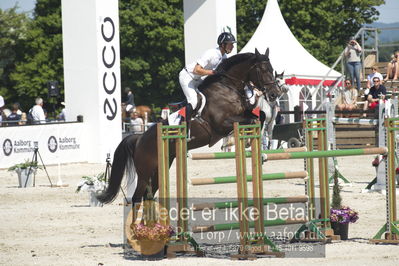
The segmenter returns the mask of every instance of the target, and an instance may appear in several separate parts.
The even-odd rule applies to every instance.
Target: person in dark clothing
[[[132,112],[132,111],[134,112],[136,107],[134,101],[134,96],[131,90],[129,89],[127,89],[126,92],[127,92],[126,109],[127,112]]]
[[[381,86],[381,81],[379,77],[374,77],[373,80],[374,86],[372,87],[371,88],[367,97],[367,102],[364,106],[364,110],[370,109],[374,109],[378,106],[379,102],[379,100],[384,100],[386,95],[386,89],[382,84]],[[366,116],[366,114],[363,114],[363,116]]]
[[[19,109],[19,105],[18,103],[14,103],[12,106],[12,110],[11,114],[7,117],[7,121],[14,121],[16,122],[8,123],[9,126],[15,125],[18,125],[18,121],[21,120],[21,114],[22,114],[20,110]]]

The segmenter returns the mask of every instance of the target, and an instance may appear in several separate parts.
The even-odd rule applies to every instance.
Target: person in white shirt
[[[372,73],[367,76],[367,89],[369,89],[374,86],[373,79],[374,77],[378,77],[381,80],[383,80],[383,77],[381,73],[379,73],[379,69],[378,66],[373,66],[372,69]]]
[[[361,90],[360,72],[361,66],[361,55],[362,49],[354,37],[351,37],[346,48],[345,47],[345,52],[347,69],[350,75],[351,81],[351,82],[354,86],[356,79],[357,89],[358,91]]]
[[[207,50],[199,59],[183,68],[179,74],[179,81],[183,91],[187,99],[186,114],[186,118],[188,134],[188,139],[190,139],[190,123],[192,112],[197,106],[198,103],[197,98],[197,94],[196,90],[203,80],[203,76],[215,74],[215,69],[220,63],[223,59],[227,58],[227,54],[231,53],[234,47],[234,43],[236,42],[235,36],[230,33],[224,32],[219,35],[217,42],[218,46],[219,47]]]
[[[138,112],[132,112],[130,118],[131,116],[130,123],[131,127],[130,128],[133,133],[140,133],[144,132],[144,123],[142,118],[140,118]]]
[[[357,108],[357,103],[358,91],[353,87],[350,79],[346,79],[345,82],[345,87],[344,89],[337,98],[335,103],[338,110],[353,110]],[[340,117],[343,117],[342,113]]]
[[[36,105],[32,107],[31,112],[33,120],[35,124],[46,123],[46,120],[43,108],[43,99],[39,97],[35,101]]]

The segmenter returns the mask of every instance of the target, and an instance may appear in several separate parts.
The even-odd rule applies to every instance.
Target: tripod
[[[45,170],[47,176],[50,183],[51,188],[53,185],[50,178],[45,165],[40,154],[39,149],[38,147],[34,147],[34,151],[31,162],[35,164],[37,167],[38,163],[37,157],[39,156],[41,162],[44,170]],[[27,176],[25,183],[25,188],[26,186],[28,181],[31,174],[31,170],[33,166],[31,165],[29,168]],[[33,186],[35,186],[35,182],[36,172],[34,172],[33,175]]]

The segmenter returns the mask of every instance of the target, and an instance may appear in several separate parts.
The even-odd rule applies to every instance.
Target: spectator
[[[0,94],[0,126],[2,126],[3,114],[3,108],[5,104],[4,99]]]
[[[7,121],[14,121],[10,123],[7,124],[11,126],[14,125],[18,125],[18,123],[21,119],[22,112],[19,109],[19,105],[18,103],[14,103],[12,106],[11,114],[7,117]]]
[[[135,112],[136,107],[134,101],[134,96],[132,92],[128,87],[126,91],[127,93],[126,110],[128,112]]]
[[[22,112],[21,117],[21,119],[19,123],[17,124],[22,125],[26,125],[27,119],[27,114],[24,112]]]
[[[388,63],[387,70],[387,75],[384,81],[388,81],[389,79],[396,80],[398,79],[399,73],[399,68],[398,64],[399,56],[399,51],[396,51],[392,57],[392,60]]]
[[[144,130],[144,124],[143,119],[138,116],[138,112],[133,112],[131,113],[130,126],[131,126],[130,129],[133,133],[142,133]]]
[[[351,79],[351,83],[354,84],[356,79],[357,89],[358,90],[362,89],[361,88],[360,75],[361,61],[360,57],[362,49],[355,39],[354,37],[351,37],[347,46],[344,53],[345,53],[347,69],[349,73]]]
[[[357,108],[357,103],[358,91],[353,87],[350,79],[346,79],[345,82],[345,87],[343,91],[341,92],[336,101],[336,108],[341,111],[346,110],[353,110]]]
[[[66,120],[66,114],[65,103],[63,102],[61,102],[61,105],[65,107],[60,111],[62,112],[58,115],[58,119],[64,121]]]
[[[374,85],[375,86],[371,87],[370,91],[367,97],[367,102],[364,106],[364,110],[370,109],[374,109],[378,106],[380,98],[382,100],[386,99],[385,98],[386,94],[386,89],[382,84],[381,86],[381,82],[380,78],[376,77],[374,77],[373,81]],[[366,117],[366,114],[363,114],[364,117]]]
[[[381,73],[379,73],[379,69],[378,66],[373,66],[372,69],[372,73],[368,75],[367,80],[367,89],[369,89],[374,86],[373,79],[374,77],[378,77],[381,80],[383,80],[383,77]]]
[[[35,101],[36,105],[32,107],[29,111],[31,113],[33,125],[34,124],[46,123],[46,119],[45,114],[43,108],[43,99],[39,97]]]

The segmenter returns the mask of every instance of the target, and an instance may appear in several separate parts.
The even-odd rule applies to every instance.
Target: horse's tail
[[[99,194],[96,195],[96,197],[100,202],[105,203],[110,203],[115,199],[118,194],[121,184],[126,167],[130,168],[134,166],[133,159],[135,148],[136,143],[139,135],[131,135],[122,140],[114,152],[114,156],[112,165],[111,174],[108,183],[107,189]],[[128,174],[131,169],[127,169]]]

